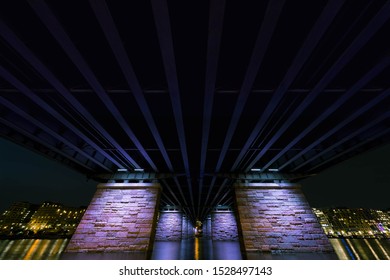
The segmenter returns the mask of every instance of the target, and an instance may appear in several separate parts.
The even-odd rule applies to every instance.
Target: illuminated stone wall
[[[189,239],[194,238],[194,228],[192,223],[190,219],[185,215],[183,215],[182,218],[182,239]]]
[[[161,188],[159,184],[144,183],[111,183],[106,184],[100,184],[77,229],[65,251],[68,252],[103,252],[130,251],[151,252],[155,234],[159,197]]]
[[[209,214],[206,219],[203,223],[203,238],[207,239],[211,239],[212,235],[211,230],[212,226],[211,228],[211,217]]]
[[[173,241],[182,239],[182,216],[183,216],[182,212],[176,211],[173,212],[169,211],[161,211],[159,216],[159,220],[158,220],[155,240],[162,241]]]
[[[333,249],[299,187],[293,187],[289,186],[281,187],[274,184],[249,184],[235,186],[235,194],[238,213],[239,227],[242,237],[243,250],[247,252],[270,252],[293,253],[306,252],[304,253],[333,252]]]
[[[211,213],[211,236],[212,240],[218,240],[223,241],[221,240],[229,241],[238,240],[238,231],[236,218],[234,212],[230,210],[216,210]]]

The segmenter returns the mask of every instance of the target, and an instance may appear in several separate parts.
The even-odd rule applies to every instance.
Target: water
[[[241,260],[242,258],[240,250],[240,246],[238,241],[213,241],[209,239],[195,238],[196,239],[191,239],[179,241],[167,241],[155,242],[153,253],[151,259],[158,260],[229,260]]]
[[[333,238],[329,239],[337,254],[339,259],[346,260],[390,260],[390,239],[355,239]]]
[[[226,259],[234,260],[238,260],[242,259],[239,242],[237,241],[212,241],[209,239],[196,238],[179,241],[156,241],[151,256],[146,256],[146,254],[141,252],[130,252],[86,253],[66,253],[62,255],[61,259],[98,260],[123,260],[127,259],[136,260],[150,259],[155,260],[228,260]]]
[[[21,240],[0,240],[0,259],[19,260],[36,260],[43,259],[47,260],[66,259],[146,259],[145,253],[135,253],[123,252],[113,253],[79,254],[65,256],[67,255],[63,253],[70,239],[23,239]],[[158,260],[222,260],[227,259],[234,260],[238,260],[242,259],[239,242],[221,241],[213,241],[206,239],[196,238],[194,239],[170,242],[166,241],[155,242],[151,259]],[[332,238],[329,239],[335,250],[338,258],[344,260],[390,260],[390,239],[350,239]],[[325,254],[263,254],[254,253],[246,255],[248,259],[329,259],[330,257]]]
[[[0,259],[17,260],[52,260],[59,259],[62,253],[66,247],[70,239],[22,239],[20,240],[0,240]]]

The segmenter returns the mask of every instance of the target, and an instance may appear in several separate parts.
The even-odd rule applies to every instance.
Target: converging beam
[[[187,176],[187,180],[192,206],[194,212],[194,204],[192,184],[191,180],[189,162],[187,150],[185,134],[181,101],[177,75],[175,58],[170,23],[169,13],[167,3],[165,0],[153,0],[151,1],[161,51],[167,82],[168,84],[170,97],[178,135],[185,171]]]
[[[60,122],[66,127],[73,131],[77,135],[87,143],[103,155],[120,168],[123,168],[123,165],[116,161],[112,156],[107,153],[99,146],[75,126],[64,117],[46,102],[34,93],[27,87],[15,77],[4,68],[0,64],[0,75],[11,84],[35,103],[45,111],[47,112]]]
[[[284,96],[306,62],[333,21],[338,12],[341,8],[344,2],[345,1],[333,0],[328,2],[327,6],[325,7],[320,16],[311,30],[284,77],[282,81],[272,96],[270,101],[243,147],[232,167],[232,171],[236,169],[248,151],[250,147],[261,131],[269,118]]]
[[[31,123],[35,126],[41,129],[47,133],[54,138],[62,142],[75,151],[76,151],[102,168],[107,171],[111,171],[109,168],[93,157],[78,147],[69,140],[38,120],[32,115],[27,113],[11,102],[0,96],[0,103],[9,109],[13,112],[19,115],[27,121]]]
[[[155,171],[157,168],[150,157],[134,134],[129,125],[97,79],[93,72],[64,29],[59,21],[55,16],[47,5],[42,1],[29,0],[28,2],[34,11],[63,49],[96,93],[113,116],[135,145],[146,160]],[[131,165],[137,168],[140,168],[139,164],[125,151],[120,146],[118,149],[122,155],[126,158]]]
[[[357,53],[387,21],[390,17],[390,2],[387,2],[366,27],[355,39],[339,58],[320,80],[315,87],[306,97],[277,132],[273,136],[269,142],[265,145],[262,151],[258,153],[251,163],[247,166],[247,170],[253,167],[267,151],[292,124],[301,114],[314,100],[318,96],[320,92],[326,88],[326,87]]]
[[[344,137],[319,153],[311,157],[302,163],[292,169],[292,173],[304,166],[308,164],[314,160],[322,156],[340,146],[344,143],[365,132],[366,131],[371,129],[377,125],[390,118],[390,112],[388,112],[374,120],[368,124],[353,132]],[[278,168],[281,170],[284,169],[286,166],[290,164],[300,156],[292,158]]]
[[[109,9],[105,1],[96,1],[90,0],[90,4],[113,52],[130,89],[138,104],[159,149],[170,172],[174,172],[173,166],[167,152],[153,117],[142,90],[124,46]],[[180,191],[181,187],[176,179],[175,182],[176,186]],[[159,171],[155,169],[154,171]]]
[[[216,167],[216,171],[219,172],[229,146],[239,121],[241,115],[256,78],[269,44],[275,29],[280,15],[284,6],[285,0],[278,0],[274,1],[270,1],[268,5],[264,19],[258,34],[253,53],[252,53],[248,68],[242,85],[240,91],[229,126],[221,152]]]
[[[69,160],[77,165],[82,167],[90,172],[93,172],[93,168],[90,166],[75,159],[75,157],[70,155],[62,150],[45,141],[32,133],[24,129],[17,125],[13,122],[3,118],[4,117],[0,117],[0,123],[2,124],[9,129],[14,131],[27,138],[37,143],[38,143],[49,150],[54,152]],[[7,137],[12,139],[11,135]]]
[[[268,47],[277,24],[280,15],[284,6],[285,0],[277,0],[275,1],[270,1],[267,7],[265,14],[264,19],[258,34],[245,76],[229,125],[228,129],[215,170],[219,172],[238,124],[240,117],[250,93]],[[206,204],[214,185],[216,178],[213,178],[206,199]]]
[[[78,112],[111,144],[117,149],[120,150],[122,149],[115,139],[103,128],[100,124],[89,112],[70,92],[59,80],[37,57],[15,34],[12,30],[10,30],[0,19],[0,34],[6,41],[9,44],[27,61],[29,62],[32,67],[53,86],[55,90],[63,96],[75,109]],[[106,157],[109,159],[111,157]]]
[[[214,0],[210,2],[209,23],[207,51],[207,61],[205,79],[205,88],[203,112],[202,135],[200,166],[200,173],[198,205],[198,209],[200,208],[201,198],[202,196],[203,180],[207,151],[210,129],[213,105],[218,63],[220,44],[222,35],[223,23],[225,4],[225,0]]]
[[[153,136],[168,167],[171,172],[173,172],[173,167],[168,155],[157,127],[140,85],[119,34],[109,10],[105,1],[99,1],[89,0],[90,4],[114,54],[131,91],[137,102]]]
[[[375,140],[376,139],[386,135],[390,133],[390,128],[386,128],[388,129],[385,129],[374,136],[359,143],[354,146],[347,149],[326,160],[323,161],[317,165],[312,167],[307,171],[310,171],[315,170],[324,165],[344,155],[349,153],[354,150],[355,150],[360,147],[367,144],[367,143]]]
[[[307,147],[292,158],[282,167],[285,168],[286,164],[290,164],[291,162],[304,154],[327,139],[331,136],[354,120],[374,107],[390,97],[390,88],[382,92],[382,94],[376,97],[368,103],[361,107],[348,117],[342,121],[330,130],[325,133],[314,141],[314,142],[307,146]]]
[[[386,59],[377,65],[366,74],[357,82],[344,94],[338,99],[330,106],[319,116],[308,125],[303,131],[299,133],[297,137],[293,139],[290,143],[267,163],[263,168],[266,169],[270,166],[282,156],[286,153],[297,143],[313,130],[322,122],[329,116],[339,108],[358,92],[364,85],[368,83],[378,75],[386,68],[390,65],[390,58],[386,58]]]

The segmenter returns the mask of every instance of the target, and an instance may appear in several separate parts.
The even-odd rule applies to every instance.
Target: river
[[[155,242],[153,254],[151,258],[156,260],[167,259],[207,260],[216,259],[224,259],[237,260],[242,259],[238,242],[217,242],[205,239],[196,238],[194,239],[175,242]],[[53,260],[60,259],[70,239],[22,239],[20,240],[0,240],[0,259],[17,260]],[[335,250],[338,258],[344,260],[390,260],[390,239],[353,239],[331,238],[329,239]],[[266,256],[262,255],[257,258],[274,259],[295,259],[295,255],[289,254],[269,254]],[[106,255],[97,254],[99,259],[110,259],[112,255]],[[322,259],[321,257],[313,255],[313,259]],[[124,254],[122,259],[127,259]]]

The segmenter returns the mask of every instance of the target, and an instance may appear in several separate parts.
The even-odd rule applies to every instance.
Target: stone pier
[[[183,235],[182,226],[182,222],[183,214],[180,208],[174,207],[170,208],[166,207],[160,211],[157,225],[156,236],[155,241],[178,241],[182,239],[182,233]]]
[[[235,185],[235,192],[236,204],[238,212],[238,221],[241,238],[241,246],[244,256],[251,252],[266,253],[313,253],[317,254],[326,253],[332,254],[334,251],[327,237],[324,233],[302,192],[299,185],[284,183],[249,183]]]
[[[216,207],[211,214],[211,239],[217,241],[233,241],[238,240],[238,230],[237,223],[234,211],[228,207]]]
[[[159,200],[161,189],[160,183],[107,183],[105,184],[98,184],[96,192],[81,221],[67,247],[65,253],[69,254],[74,253],[97,253],[128,252],[139,252],[146,256],[150,255],[152,251],[156,228]]]
[[[155,241],[179,241],[185,239],[194,238],[193,226],[190,219],[185,215],[179,206],[165,206],[159,213],[159,217],[157,227]]]
[[[203,238],[206,239],[211,239],[212,235],[212,228],[211,215],[208,215],[203,223]]]

